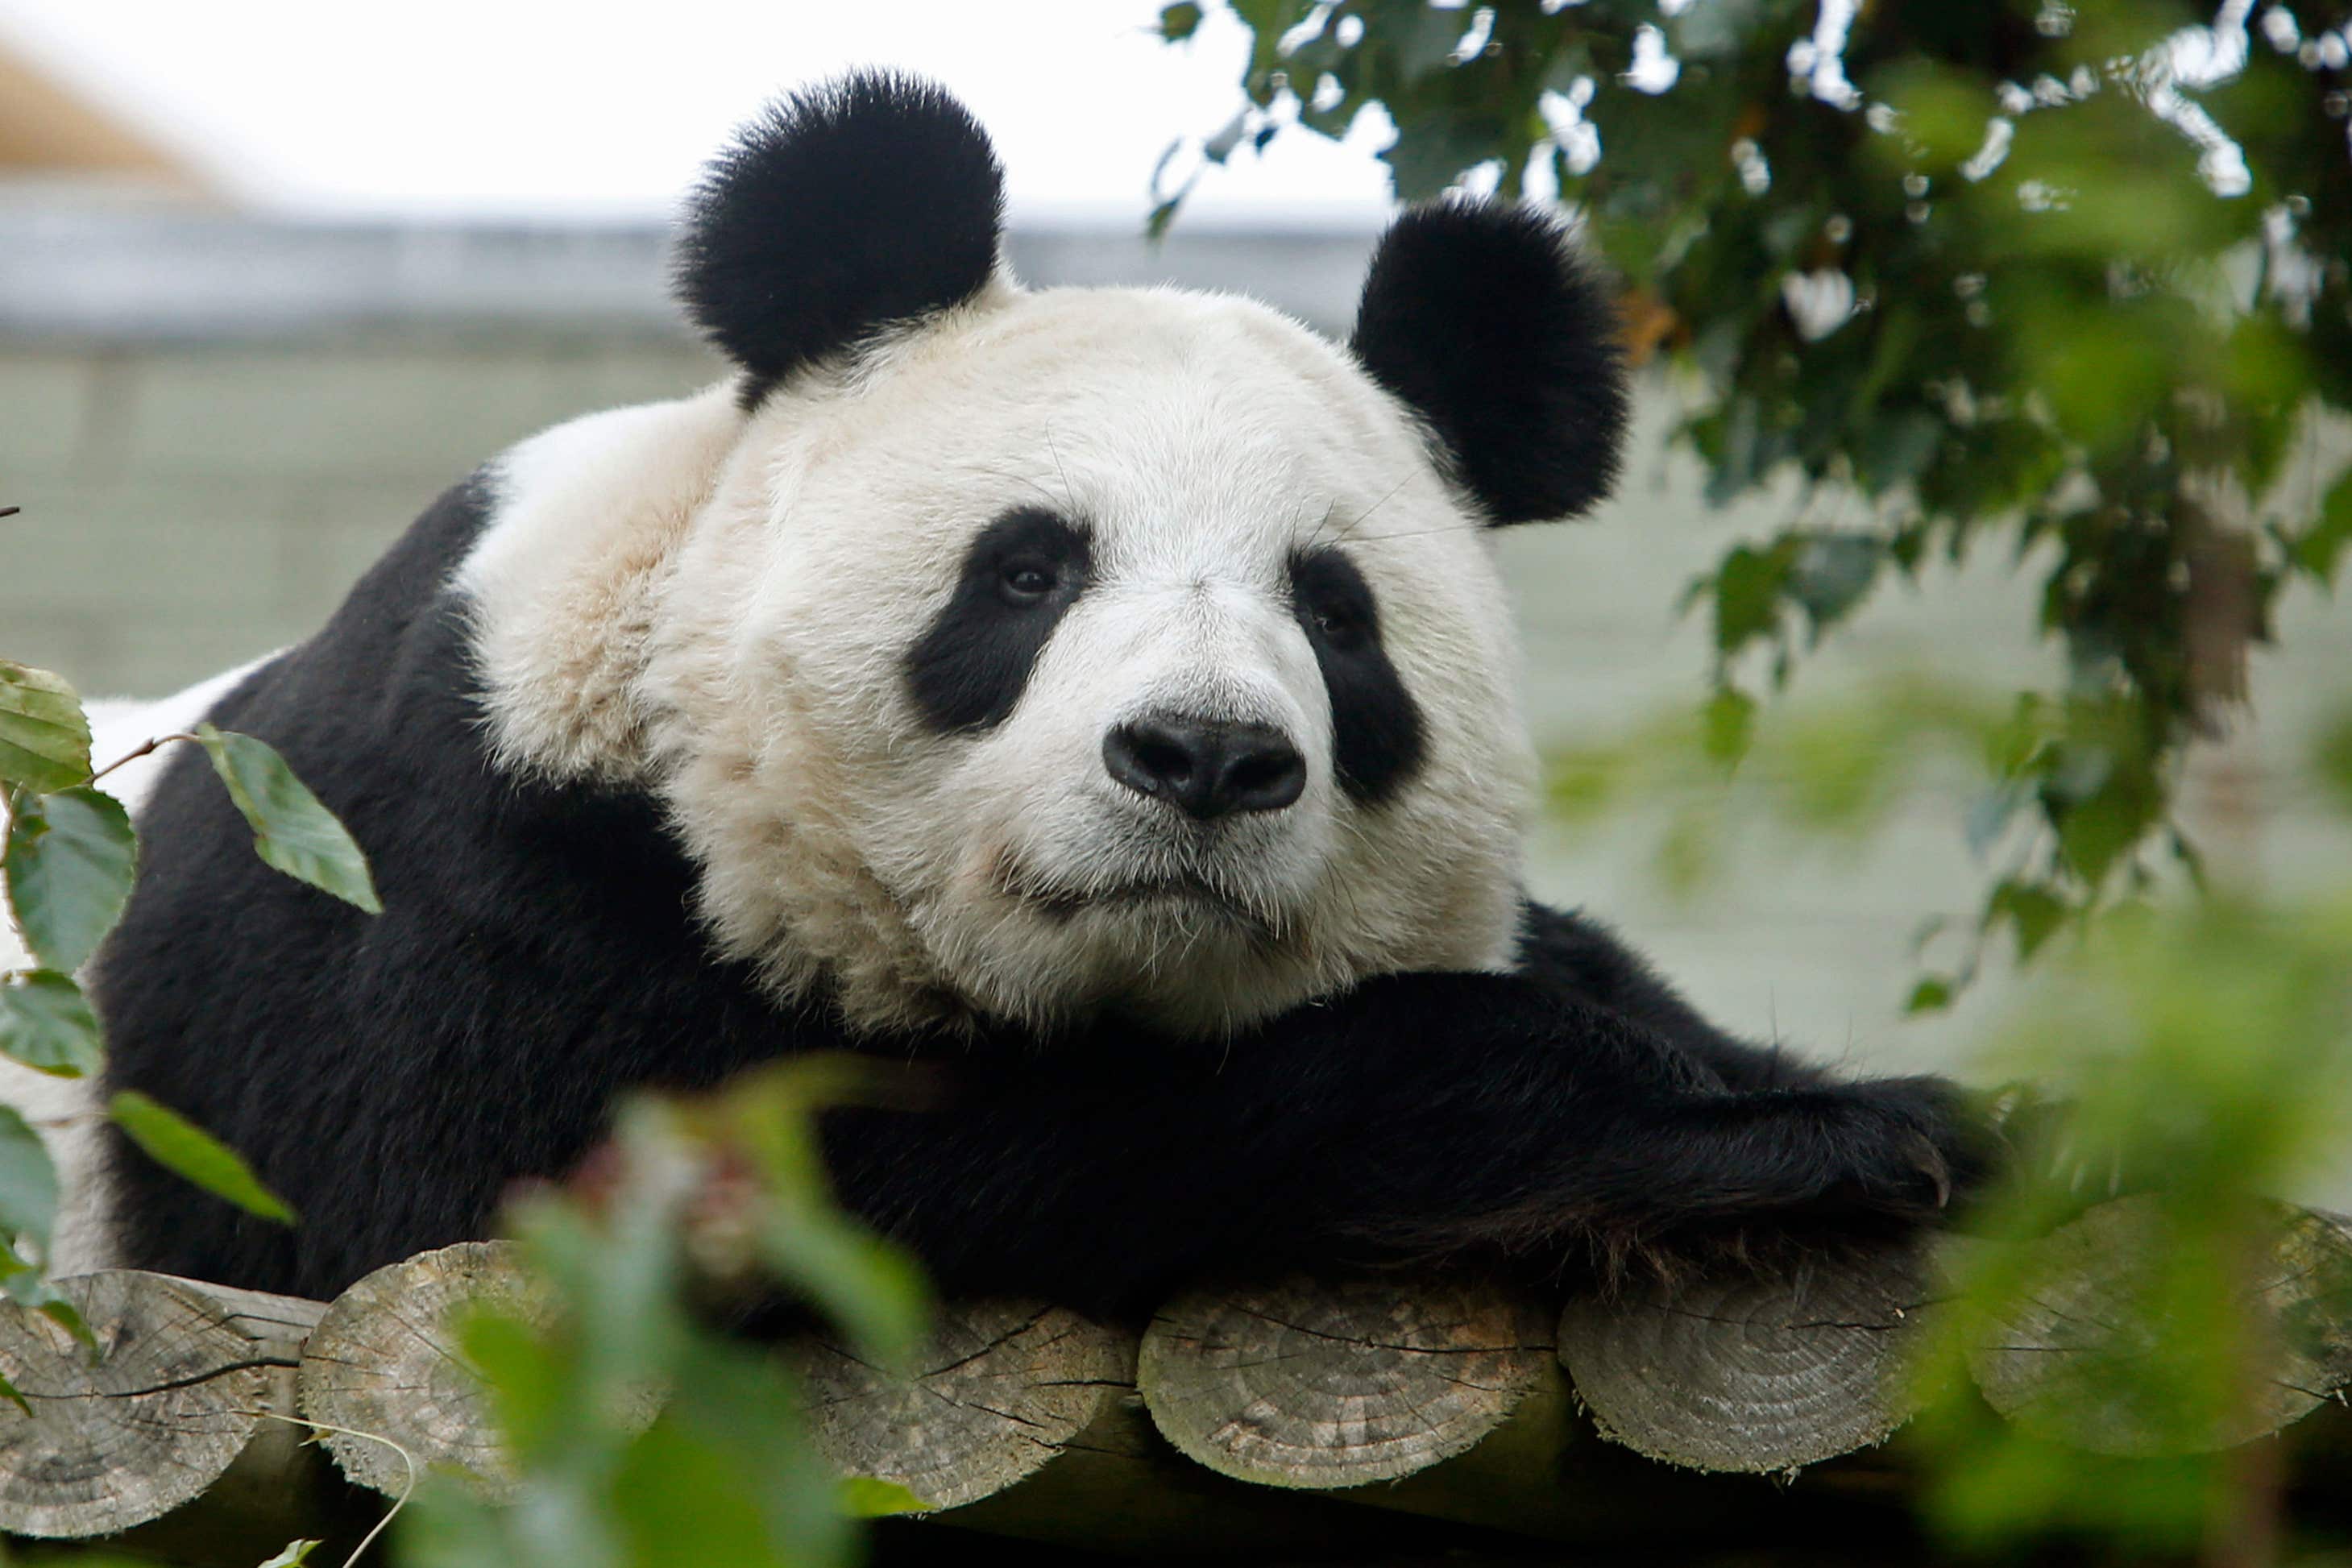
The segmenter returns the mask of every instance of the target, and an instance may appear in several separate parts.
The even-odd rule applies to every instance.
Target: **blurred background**
[[[664,297],[666,222],[700,163],[768,94],[857,63],[887,63],[938,76],[990,126],[1010,174],[1013,265],[1032,284],[1172,281],[1255,294],[1332,333],[1345,333],[1364,257],[1392,201],[1377,107],[1338,140],[1294,134],[1205,169],[1160,244],[1143,237],[1172,142],[1181,160],[1231,114],[1254,40],[1222,9],[1175,47],[1160,38],[1161,6],[1126,0],[745,6],[705,0],[592,14],[573,5],[430,1],[399,12],[279,0],[0,0],[0,503],[22,507],[0,577],[0,653],[60,671],[90,695],[155,695],[304,636],[436,492],[518,437],[583,411],[683,393],[719,374]],[[1964,788],[1915,790],[1860,844],[1777,843],[1769,820],[1738,821],[1726,868],[1696,897],[1675,897],[1659,873],[1660,840],[1697,779],[1622,801],[1600,831],[1544,825],[1534,840],[1535,889],[1615,921],[1706,1009],[1736,1028],[1880,1071],[1951,1065],[2012,998],[2000,955],[1948,1010],[1906,1018],[1922,931],[1941,916],[1972,926],[1989,873],[1958,828]],[[1580,524],[1516,531],[1502,542],[1525,636],[1531,715],[1539,741],[1572,749],[1704,701],[1715,649],[1705,614],[1678,614],[1685,586],[1740,539],[1765,539],[1809,503],[1791,479],[1711,507],[1697,459],[1665,442],[1688,391],[1659,373],[1644,378],[1638,450],[1618,498]],[[2352,668],[2352,618],[2315,591],[2281,596],[2277,644],[2252,651],[2252,708],[2189,761],[2179,812],[2213,865],[2238,884],[2285,895],[2352,879],[2352,847],[2296,774],[2324,707]],[[2057,681],[2063,655],[2038,633],[2015,556],[1995,548],[1878,593],[1804,661],[1801,691],[1824,697],[1920,671],[2002,693]]]

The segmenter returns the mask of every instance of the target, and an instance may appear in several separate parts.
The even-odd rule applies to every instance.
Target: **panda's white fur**
[[[781,993],[828,979],[850,1020],[877,1029],[986,1013],[1043,1023],[1108,1005],[1200,1032],[1232,1028],[1377,972],[1506,967],[1517,927],[1519,829],[1533,772],[1515,696],[1518,669],[1487,531],[1438,468],[1423,435],[1349,357],[1263,305],[1169,289],[1023,290],[1001,278],[977,299],[863,354],[854,369],[800,376],[746,417],[721,386],[684,401],[590,416],[525,443],[495,465],[496,513],[457,579],[473,600],[496,756],[509,768],[651,784],[701,868],[700,912],[726,953],[756,961]],[[1007,508],[1041,501],[1091,526],[1099,574],[1049,643],[1010,720],[980,737],[926,734],[897,670],[912,632],[938,615],[973,534]],[[1428,761],[1393,799],[1360,806],[1336,785],[1328,698],[1285,584],[1293,551],[1343,543],[1379,597],[1385,641],[1429,728]],[[1166,707],[1269,725],[1295,737],[1308,763],[1305,795],[1292,808],[1226,823],[1212,837],[1113,782],[1099,762],[1105,732],[1135,713]],[[1223,897],[1124,894],[1181,876]]]

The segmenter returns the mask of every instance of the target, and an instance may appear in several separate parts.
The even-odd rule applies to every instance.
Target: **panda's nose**
[[[1169,802],[1197,820],[1207,820],[1239,812],[1268,812],[1286,808],[1301,797],[1306,779],[1305,758],[1284,734],[1261,724],[1205,721],[1170,714],[1143,717],[1114,727],[1103,744],[1106,767],[1114,780],[1137,793]]]

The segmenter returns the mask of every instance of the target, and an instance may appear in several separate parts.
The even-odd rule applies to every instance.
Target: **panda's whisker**
[[[1329,526],[1337,510],[1337,499],[1335,496],[1327,505],[1326,510],[1308,539],[1307,548],[1311,551],[1321,542],[1325,531]]]
[[[1402,479],[1377,500],[1343,528],[1332,542],[1337,543],[1345,542],[1352,536],[1354,531],[1401,492],[1410,479]]]
[[[981,469],[991,477],[1003,479],[1024,486],[1034,492],[1046,502],[1058,508],[1067,503],[1056,499],[1053,492],[1026,475],[1008,468],[988,466]]]
[[[1449,533],[1482,531],[1487,525],[1483,521],[1454,523],[1428,529],[1402,531],[1364,536],[1355,542],[1360,544],[1368,544]]]
[[[1064,489],[1064,502],[1068,515],[1074,518],[1078,514],[1078,508],[1067,472],[1061,461],[1049,422],[1045,426],[1044,431],[1049,454],[1061,479]]]

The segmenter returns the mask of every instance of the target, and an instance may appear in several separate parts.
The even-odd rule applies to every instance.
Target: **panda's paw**
[[[1943,1079],[1922,1077],[1877,1080],[1853,1085],[1843,1090],[1853,1142],[1847,1152],[1849,1169],[1839,1187],[1862,1207],[1893,1219],[1929,1224],[1971,1206],[2008,1166],[2009,1150],[1992,1101]]]

